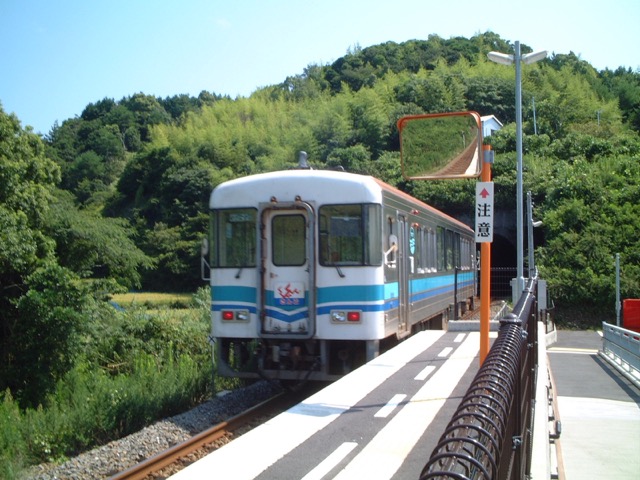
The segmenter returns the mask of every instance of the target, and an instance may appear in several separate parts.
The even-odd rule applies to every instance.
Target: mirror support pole
[[[489,338],[491,302],[490,297],[491,273],[491,242],[481,242],[480,275],[480,342],[479,357],[481,366],[489,352],[490,346]],[[491,182],[490,145],[483,145],[482,156],[482,161],[481,182]]]

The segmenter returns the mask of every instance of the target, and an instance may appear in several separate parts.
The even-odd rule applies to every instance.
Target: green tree
[[[396,92],[397,100],[403,103],[415,104],[425,113],[437,113],[464,110],[464,87],[460,81],[446,65],[440,62],[436,71],[421,70],[406,82],[397,87]]]
[[[81,181],[86,179],[93,182],[98,181],[104,184],[108,179],[106,172],[106,167],[102,158],[95,152],[91,150],[78,155],[75,159],[66,169],[64,181],[62,185],[69,190],[76,190]]]
[[[145,284],[156,290],[165,290],[169,284],[172,291],[192,291],[202,284],[198,273],[200,245],[202,234],[205,229],[208,218],[204,212],[197,219],[190,219],[190,224],[197,224],[197,229],[194,225],[176,226],[170,226],[158,221],[145,237],[146,249],[159,265],[154,271],[148,273],[145,279]]]
[[[15,115],[6,115],[0,108],[0,289],[3,293],[0,297],[0,390],[10,389],[23,406],[36,406],[74,364],[81,351],[80,338],[87,328],[86,311],[95,296],[118,288],[116,282],[125,287],[138,286],[142,268],[151,266],[151,261],[134,244],[127,223],[118,219],[107,219],[76,208],[70,193],[60,192],[56,187],[60,179],[60,168],[45,156],[45,147],[41,139],[29,129],[23,130]],[[92,278],[94,282],[88,282],[83,278]]]
[[[171,97],[167,97],[163,100],[160,101],[160,103],[173,120],[177,120],[189,112],[197,111],[199,109],[200,103],[198,99],[185,94],[181,94],[179,95],[175,95]]]
[[[134,231],[125,219],[117,218],[106,218],[90,211],[80,210],[76,207],[70,193],[57,190],[55,199],[51,204],[43,229],[55,242],[55,250],[59,263],[72,271],[80,277],[104,281],[113,281],[125,289],[139,288],[143,271],[152,268],[154,262],[138,248],[133,239]],[[110,283],[110,288],[117,289],[116,284]]]
[[[5,371],[6,385],[15,392],[23,407],[28,406],[35,407],[54,389],[55,385],[73,366],[80,351],[80,336],[83,329],[82,310],[87,301],[88,293],[71,271],[60,266],[53,261],[43,262],[29,275],[25,277],[23,285],[27,292],[16,301],[15,310],[18,318],[11,331],[10,359]]]
[[[319,156],[321,160],[326,160],[333,150],[344,147],[352,143],[353,133],[352,124],[350,120],[349,108],[346,102],[342,102],[340,98],[333,101],[322,102],[316,111],[317,115],[316,121],[312,127],[314,136],[319,148]]]
[[[53,240],[45,235],[41,230],[46,220],[54,187],[59,180],[59,167],[44,156],[45,148],[40,138],[29,130],[23,130],[15,115],[7,115],[0,107],[0,292],[0,341],[2,358],[0,364],[0,391],[10,387],[24,403],[36,402],[53,385],[43,380],[56,378],[62,371],[52,372],[44,368],[51,365],[24,363],[25,357],[31,358],[36,340],[45,342],[50,335],[58,335],[55,330],[62,310],[55,310],[59,304],[63,309],[74,303],[75,293],[72,274],[67,275],[56,263]],[[29,377],[34,373],[30,368],[44,367],[40,374],[42,391],[30,390]],[[68,353],[67,345],[62,341],[57,351],[62,357]],[[28,332],[38,332],[38,337],[30,338]],[[60,366],[64,370],[68,364],[64,363]]]
[[[640,194],[640,163],[636,157],[611,156],[589,161],[580,156],[571,163],[559,162],[550,168],[546,178],[545,195],[540,212],[543,218],[546,240],[545,245],[539,249],[541,270],[550,283],[557,298],[566,304],[598,307],[614,305],[614,277],[613,260],[616,253],[620,253],[627,268],[622,287],[624,296],[636,296],[640,279],[637,261],[640,257],[640,246],[634,233],[640,226],[640,207],[637,201]]]
[[[332,151],[327,160],[327,166],[332,167],[341,167],[348,171],[358,171],[366,165],[370,163],[371,159],[371,154],[365,146],[360,144],[351,147],[341,148],[336,148]]]
[[[475,111],[483,115],[495,115],[502,123],[515,122],[515,82],[506,79],[498,78],[473,76],[465,79],[467,106],[468,110]]]
[[[364,89],[354,95],[351,105],[351,117],[353,125],[354,135],[355,142],[363,144],[367,146],[375,157],[379,156],[386,146],[391,132],[389,128],[390,120],[388,114],[388,106],[387,99],[383,98],[376,92],[372,89]]]
[[[130,97],[124,98],[119,103],[135,114],[136,122],[139,127],[142,140],[145,141],[149,140],[150,128],[154,125],[170,122],[171,117],[160,103],[158,99],[152,96],[139,93]]]
[[[618,103],[622,113],[623,120],[629,124],[635,131],[640,131],[640,71],[632,72],[630,68],[626,70],[622,67],[620,67],[613,72],[607,69],[600,74],[605,88],[603,88],[605,94],[608,93],[618,98]]]

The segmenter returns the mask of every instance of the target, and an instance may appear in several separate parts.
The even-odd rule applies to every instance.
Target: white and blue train
[[[212,333],[216,368],[219,375],[249,378],[332,380],[375,357],[384,343],[397,341],[420,329],[444,328],[455,305],[465,306],[472,302],[476,291],[475,244],[473,232],[469,227],[428,205],[373,177],[342,172],[299,169],[254,175],[226,182],[215,188],[210,197],[211,215],[208,256],[212,303]]]

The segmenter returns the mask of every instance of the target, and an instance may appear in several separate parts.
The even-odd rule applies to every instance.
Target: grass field
[[[147,292],[132,292],[124,294],[114,294],[111,300],[124,308],[137,305],[141,305],[150,308],[190,308],[193,304],[193,294],[185,293],[169,293]]]

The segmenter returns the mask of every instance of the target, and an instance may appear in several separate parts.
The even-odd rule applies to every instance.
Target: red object
[[[640,333],[640,299],[623,299],[623,328],[630,330],[635,331]]]

